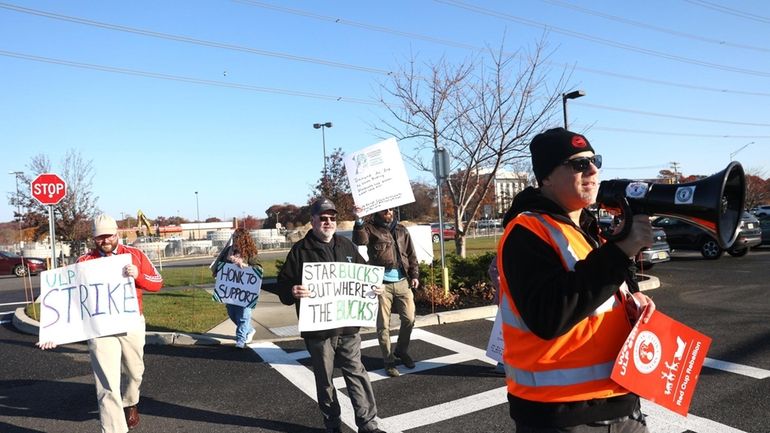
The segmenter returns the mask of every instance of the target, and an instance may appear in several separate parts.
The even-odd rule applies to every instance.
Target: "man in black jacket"
[[[327,433],[341,433],[340,406],[333,383],[333,371],[336,363],[342,372],[352,404],[359,433],[384,433],[378,426],[376,420],[377,412],[375,400],[367,372],[361,362],[359,327],[344,327],[326,330],[302,332],[301,336],[310,355],[316,384],[317,400],[324,419],[324,423]],[[288,254],[277,280],[279,298],[285,305],[295,305],[298,315],[301,298],[310,296],[310,291],[302,285],[302,267],[305,262],[349,262],[365,264],[365,261],[351,241],[336,234],[336,207],[328,198],[320,198],[311,205],[312,229],[305,237],[294,245]],[[375,292],[382,293],[379,287]]]
[[[374,213],[369,221],[365,222],[359,218],[355,222],[353,233],[353,242],[358,245],[366,245],[370,264],[384,267],[384,292],[380,297],[377,325],[378,342],[383,355],[384,367],[387,374],[392,377],[398,377],[399,373],[395,366],[395,358],[400,358],[406,368],[415,368],[414,362],[407,352],[415,318],[415,308],[413,290],[419,286],[419,269],[415,250],[408,230],[394,218],[393,209],[386,209]],[[400,327],[395,351],[391,351],[390,330],[391,312],[399,313]]]

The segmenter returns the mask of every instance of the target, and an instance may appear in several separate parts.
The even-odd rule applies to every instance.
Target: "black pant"
[[[517,423],[515,433],[649,433],[648,429],[642,422],[631,419],[608,425],[582,425],[570,427],[564,427],[560,428],[552,427],[538,428],[521,425]]]

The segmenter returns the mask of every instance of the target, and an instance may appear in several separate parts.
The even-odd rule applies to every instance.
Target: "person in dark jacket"
[[[377,330],[379,345],[383,355],[384,367],[387,374],[392,377],[398,377],[399,373],[395,365],[396,358],[400,358],[406,368],[413,369],[415,364],[408,352],[409,343],[415,319],[415,307],[413,290],[419,286],[419,269],[415,249],[407,229],[394,218],[393,209],[384,209],[373,214],[369,221],[365,222],[360,217],[356,220],[352,236],[354,244],[367,246],[369,264],[384,267],[384,293],[380,296],[377,323]],[[399,314],[400,326],[397,343],[395,350],[391,351],[390,328],[391,311]]]
[[[639,397],[613,382],[609,377],[616,357],[635,320],[648,321],[655,307],[650,298],[641,293],[630,270],[633,258],[639,250],[653,242],[648,215],[634,215],[630,234],[622,240],[606,243],[600,238],[597,220],[585,208],[595,202],[598,190],[598,176],[601,160],[585,137],[562,128],[556,128],[537,135],[530,144],[533,168],[539,187],[526,189],[516,196],[504,219],[505,230],[498,246],[504,347],[503,356],[507,384],[510,415],[516,423],[516,433],[601,432],[648,433],[640,407]]]
[[[377,415],[376,403],[367,372],[361,362],[360,349],[361,340],[358,327],[343,327],[334,329],[301,332],[301,334],[311,358],[316,385],[318,406],[322,412],[326,433],[341,433],[340,406],[333,383],[333,371],[336,366],[341,369],[354,411],[355,420],[359,433],[382,433],[375,419]],[[326,198],[319,198],[311,205],[312,229],[307,235],[292,247],[277,278],[277,290],[282,303],[295,306],[298,316],[301,298],[310,296],[310,291],[302,285],[302,267],[305,262],[341,262],[366,263],[354,244],[349,240],[336,234],[336,223],[337,211],[333,202]],[[382,293],[379,287],[375,292]]]

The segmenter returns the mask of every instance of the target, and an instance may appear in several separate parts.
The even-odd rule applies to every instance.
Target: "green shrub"
[[[436,260],[431,264],[420,264],[420,287],[417,291],[415,301],[420,310],[437,307],[441,309],[454,309],[473,306],[486,305],[493,303],[495,289],[490,280],[487,272],[489,265],[495,256],[495,252],[487,252],[479,255],[462,258],[456,255],[448,255],[445,261],[449,276],[449,294],[444,294],[441,271],[440,260]]]

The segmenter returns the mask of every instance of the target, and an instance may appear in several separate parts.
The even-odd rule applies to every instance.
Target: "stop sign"
[[[66,182],[56,174],[52,173],[45,173],[41,174],[31,182],[31,195],[43,205],[54,205],[59,203],[66,195]]]

